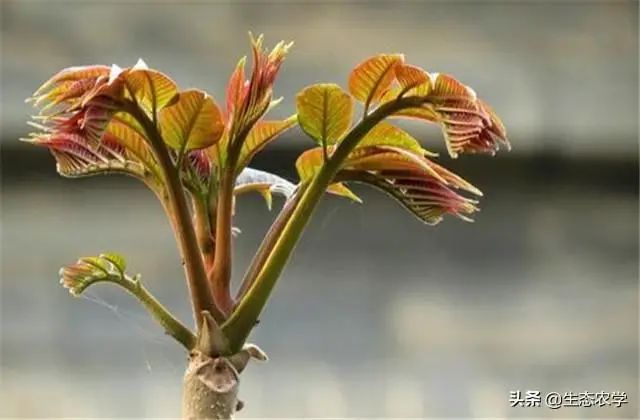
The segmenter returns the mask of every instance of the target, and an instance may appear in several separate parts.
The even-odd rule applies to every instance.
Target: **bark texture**
[[[195,350],[190,356],[188,366],[185,374],[183,386],[182,415],[184,419],[231,419],[233,415],[242,405],[237,398],[239,383],[239,373],[228,358],[224,357],[213,358]]]

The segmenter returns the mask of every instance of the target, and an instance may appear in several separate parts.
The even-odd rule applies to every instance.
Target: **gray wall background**
[[[155,294],[187,321],[190,314],[172,235],[153,196],[128,178],[61,180],[55,176],[53,161],[46,152],[18,144],[32,109],[22,102],[38,85],[63,66],[97,63],[131,65],[139,58],[171,75],[183,87],[203,87],[221,102],[227,77],[240,56],[249,53],[247,31],[264,32],[268,45],[289,38],[296,42],[275,90],[286,99],[272,115],[284,117],[292,110],[295,92],[313,82],[332,81],[345,85],[350,67],[376,52],[405,52],[408,62],[459,77],[493,105],[506,123],[515,150],[495,157],[466,157],[442,161],[486,192],[474,225],[451,219],[432,229],[421,225],[384,196],[355,187],[366,202],[362,207],[329,196],[322,204],[283,277],[252,339],[270,354],[271,362],[248,368],[241,395],[247,403],[243,417],[638,417],[638,6],[636,2],[276,2],[200,2],[24,1],[1,2],[1,69],[2,256],[0,308],[0,417],[177,417],[184,355],[121,291],[97,287],[84,298],[74,300],[57,284],[57,268],[80,257],[111,249],[124,253]],[[509,390],[626,392],[630,402],[621,408],[509,409]],[[256,196],[241,200],[236,223],[243,231],[236,243],[236,276],[240,276],[272,217]],[[292,178],[295,155],[312,144],[296,130],[268,149],[254,164]],[[441,149],[439,132],[409,126],[430,148]]]

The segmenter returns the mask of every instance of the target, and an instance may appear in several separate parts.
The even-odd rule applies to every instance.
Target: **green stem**
[[[132,278],[128,276],[117,276],[111,275],[100,281],[116,284],[122,287],[139,300],[141,304],[145,307],[153,318],[164,328],[165,332],[184,346],[187,350],[191,350],[195,345],[196,341],[196,337],[189,328],[184,325],[165,308],[141,283],[138,274]]]
[[[141,302],[144,307],[149,311],[151,315],[165,330],[167,334],[171,336],[183,345],[187,350],[191,350],[195,344],[196,338],[194,334],[167,310],[141,283],[138,279],[132,280],[128,279],[129,281],[120,284],[124,287]]]
[[[388,116],[403,109],[417,107],[426,102],[425,97],[412,96],[385,103],[361,120],[347,135],[339,145],[329,160],[322,167],[316,176],[312,179],[274,245],[254,282],[229,318],[222,326],[224,332],[230,341],[232,351],[237,351],[245,341],[264,307],[273,288],[321,197],[330,184],[343,162],[353,150],[361,139],[378,123]]]
[[[207,278],[195,233],[177,167],[175,167],[161,136],[153,122],[136,106],[126,106],[125,108],[143,127],[152,147],[165,178],[171,210],[170,218],[177,238],[184,263],[185,271],[193,308],[194,317],[196,324],[200,329],[202,311],[208,310],[218,320],[223,319],[221,313],[215,305],[208,285]]]
[[[296,205],[303,193],[304,187],[296,192],[294,196],[288,200],[270,227],[252,260],[250,265],[245,274],[240,288],[237,294],[237,300],[240,302],[255,280],[276,242],[280,234],[293,213]]]

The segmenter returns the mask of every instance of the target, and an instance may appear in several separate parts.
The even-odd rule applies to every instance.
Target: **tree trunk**
[[[194,350],[190,356],[188,366],[185,374],[183,386],[182,415],[184,419],[231,419],[234,413],[242,407],[242,403],[237,398],[239,383],[239,372],[226,357],[213,358]]]

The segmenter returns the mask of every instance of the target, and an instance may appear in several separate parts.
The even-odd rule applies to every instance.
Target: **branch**
[[[222,171],[218,193],[218,198],[216,214],[214,268],[208,274],[208,278],[215,302],[225,316],[233,309],[234,302],[231,296],[230,286],[232,270],[232,239],[233,207],[235,180],[237,175],[236,168],[243,143],[251,129],[259,117],[249,122],[235,135],[230,136],[227,156],[225,165]]]
[[[230,292],[230,285],[232,257],[231,242],[232,244],[232,217],[233,205],[234,167],[235,163],[230,160],[231,156],[229,156],[221,178],[217,206],[216,217],[215,240],[215,252],[213,270],[209,272],[208,281],[213,292],[214,300],[224,314],[228,314],[233,304]]]
[[[171,336],[183,345],[187,350],[191,350],[195,344],[196,339],[195,335],[166,309],[142,284],[139,275],[133,278],[125,277],[122,282],[116,283],[123,287],[129,292],[136,297],[149,312],[152,317],[164,328],[166,333]]]
[[[99,257],[82,258],[75,264],[64,268],[60,270],[61,282],[68,289],[72,295],[78,296],[88,287],[95,283],[106,282],[115,284],[123,288],[139,300],[142,305],[148,310],[150,314],[164,329],[167,334],[171,336],[184,346],[187,350],[191,350],[196,344],[196,336],[164,307],[141,283],[139,274],[131,277],[124,273],[124,259],[114,254],[104,254]]]
[[[232,351],[237,351],[243,344],[257,320],[268,299],[273,288],[321,197],[338,171],[342,163],[365,135],[378,123],[390,115],[402,109],[418,107],[426,102],[425,97],[410,96],[385,103],[364,118],[355,126],[351,130],[341,142],[330,159],[322,167],[303,192],[288,221],[277,238],[260,271],[253,283],[226,322],[222,326],[224,332],[231,342]]]
[[[276,242],[291,216],[304,191],[304,188],[297,190],[294,196],[287,201],[270,227],[253,258],[250,265],[245,274],[240,288],[237,294],[237,300],[240,302],[255,280]]]
[[[186,276],[192,303],[195,323],[200,329],[201,321],[201,313],[206,310],[210,311],[217,320],[222,320],[223,316],[215,305],[209,288],[202,258],[200,254],[196,235],[192,223],[184,192],[177,169],[174,165],[163,140],[157,128],[149,118],[137,107],[130,103],[125,103],[125,110],[135,118],[143,127],[165,177],[168,193],[171,211],[169,215],[180,249],[184,263]]]
[[[200,250],[204,260],[205,271],[207,272],[213,268],[215,245],[213,239],[211,223],[211,217],[209,207],[207,203],[208,199],[208,196],[203,197],[195,195],[192,195],[193,214],[193,222],[200,248]]]

